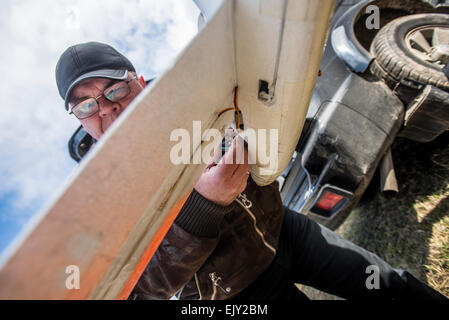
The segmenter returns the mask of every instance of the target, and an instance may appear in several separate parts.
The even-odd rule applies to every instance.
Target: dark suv
[[[401,0],[368,0],[364,1],[338,1],[321,65],[321,69],[309,108],[305,126],[297,146],[295,154],[289,166],[281,176],[283,201],[291,210],[305,214],[332,229],[337,228],[357,204],[378,167],[380,172],[382,190],[396,190],[390,146],[396,137],[400,136],[421,142],[430,142],[449,128],[449,81],[446,75],[449,61],[449,1]]]

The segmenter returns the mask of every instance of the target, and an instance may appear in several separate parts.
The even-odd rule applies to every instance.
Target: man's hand
[[[207,166],[195,186],[196,191],[209,200],[221,206],[227,206],[233,202],[241,192],[245,190],[250,172],[250,167],[248,163],[248,153],[241,137],[236,136],[233,141],[232,145],[217,164],[217,151],[221,151],[221,147],[215,151],[214,158]],[[242,150],[244,150],[242,155]]]

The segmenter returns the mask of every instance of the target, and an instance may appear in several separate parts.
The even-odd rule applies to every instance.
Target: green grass
[[[353,211],[345,222],[336,232],[345,238],[366,249],[375,253],[395,267],[404,269],[448,297],[449,297],[449,131],[432,142],[423,144],[398,138],[392,146],[393,157],[400,191],[396,194],[385,195],[378,191],[377,173],[359,206]],[[311,299],[335,299],[336,297],[306,287],[304,291]]]

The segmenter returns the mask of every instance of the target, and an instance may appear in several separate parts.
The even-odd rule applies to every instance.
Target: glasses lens
[[[122,81],[108,88],[104,91],[104,95],[108,100],[112,102],[116,102],[122,99],[128,95],[130,91],[129,87],[127,83]]]
[[[84,119],[89,117],[96,113],[99,109],[98,110],[98,105],[95,99],[91,98],[84,101],[77,105],[72,108],[72,111],[78,119]]]

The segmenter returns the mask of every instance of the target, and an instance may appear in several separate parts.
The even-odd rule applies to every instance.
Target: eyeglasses
[[[112,102],[117,102],[126,97],[130,92],[129,83],[138,78],[135,76],[128,80],[119,82],[105,89],[102,94],[95,98],[90,98],[83,101],[77,104],[70,110],[69,114],[73,114],[80,120],[88,118],[100,111],[98,100],[103,96],[108,100]]]

